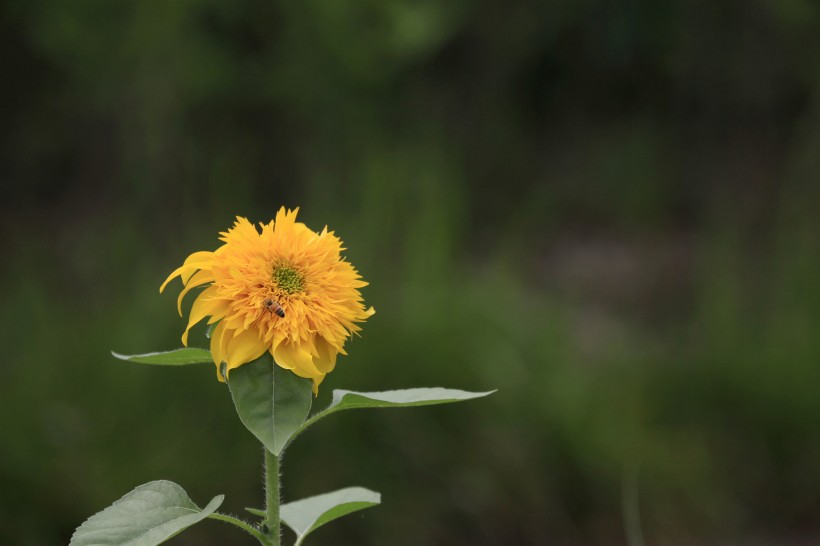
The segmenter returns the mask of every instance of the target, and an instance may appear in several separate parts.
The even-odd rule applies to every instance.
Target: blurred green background
[[[208,366],[164,370],[114,361],[108,350],[128,353],[177,348],[184,324],[175,311],[175,291],[159,296],[158,285],[190,252],[213,248],[236,214],[267,222],[281,205],[301,206],[300,218],[315,230],[329,224],[347,243],[347,255],[371,284],[364,296],[378,311],[323,385],[315,407],[327,405],[332,388],[371,390],[433,385],[500,392],[479,402],[436,408],[346,413],[318,426],[287,451],[283,492],[289,500],[357,483],[382,492],[384,505],[317,531],[311,545],[818,544],[820,535],[820,7],[810,0],[477,2],[420,0],[284,1],[30,0],[0,7],[0,183],[0,345],[4,350],[0,388],[0,544],[64,545],[77,525],[137,485],[155,479],[174,479],[200,504],[223,492],[230,513],[261,504],[261,450],[236,419],[227,391]],[[207,522],[172,539],[171,544],[253,544],[253,540],[219,522]]]

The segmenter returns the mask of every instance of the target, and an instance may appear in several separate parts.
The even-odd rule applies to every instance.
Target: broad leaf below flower
[[[119,359],[131,362],[158,365],[169,365],[171,366],[206,363],[213,363],[213,359],[209,350],[200,348],[183,348],[165,352],[158,352],[135,355],[123,355],[112,351],[112,355]]]
[[[325,524],[347,514],[380,504],[381,498],[380,494],[361,487],[351,487],[329,493],[307,498],[282,505],[280,510],[281,520],[297,534],[295,546],[299,546],[308,534]]]
[[[272,454],[279,455],[295,432],[301,427],[309,413],[312,402],[312,380],[299,377],[292,372],[274,364],[271,355],[266,352],[261,358],[243,365],[231,371],[228,384],[237,412],[242,422]]]
[[[154,546],[162,543],[189,527],[208,517],[221,505],[225,495],[217,495],[202,509],[192,502],[182,487],[170,481],[158,480],[139,486],[102,511],[92,516],[76,529],[68,546],[96,546],[107,545]]]

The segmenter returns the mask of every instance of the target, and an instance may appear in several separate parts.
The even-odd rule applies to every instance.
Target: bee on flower
[[[281,318],[284,318],[285,316],[284,310],[278,302],[276,302],[269,298],[269,299],[265,300],[264,305],[267,310],[277,315]]]
[[[312,379],[315,393],[327,373],[334,369],[338,354],[346,354],[343,346],[349,337],[361,329],[357,325],[375,313],[373,307],[366,308],[359,290],[366,285],[354,267],[341,256],[342,241],[325,227],[319,234],[296,220],[298,209],[288,210],[282,207],[274,220],[257,228],[246,219],[238,216],[233,228],[219,234],[223,244],[214,251],[193,252],[162,284],[160,292],[176,277],[180,277],[184,286],[178,298],[178,311],[182,317],[181,303],[187,293],[197,287],[205,287],[193,303],[182,341],[187,346],[189,329],[204,319],[213,326],[210,348],[219,379],[225,381],[219,370],[225,363],[225,374],[245,363],[253,361],[268,351],[278,365],[302,377]]]

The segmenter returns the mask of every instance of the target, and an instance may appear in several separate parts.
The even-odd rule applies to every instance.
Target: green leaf
[[[381,498],[380,494],[361,487],[352,487],[288,503],[281,506],[280,511],[281,520],[297,534],[296,546],[300,545],[305,537],[311,532],[325,524],[347,514],[380,504]]]
[[[154,546],[166,541],[180,532],[206,518],[218,508],[224,499],[224,495],[215,496],[203,510],[192,502],[182,487],[170,481],[160,480],[147,483],[138,487],[102,511],[92,516],[76,529],[68,546],[96,546],[109,545]]]
[[[228,385],[239,417],[248,430],[255,435],[270,452],[278,456],[294,434],[303,424],[310,410],[312,402],[312,381],[298,376],[274,364],[271,355],[267,353],[257,360],[243,365],[231,371],[228,381]]]
[[[165,352],[158,352],[136,355],[123,355],[112,351],[112,355],[117,358],[126,361],[146,364],[161,365],[182,365],[206,363],[213,363],[213,359],[209,350],[200,348],[183,348]]]
[[[262,509],[259,509],[247,507],[244,509],[251,514],[262,518],[266,518],[267,516],[266,511]]]
[[[409,407],[449,403],[467,400],[486,396],[496,391],[480,392],[470,392],[461,390],[440,388],[418,388],[376,392],[362,392],[343,390],[334,390],[331,406],[325,411],[338,411],[347,409],[366,408]]]
[[[331,405],[327,408],[311,417],[297,432],[300,433],[317,421],[339,411],[360,408],[386,408],[411,407],[442,404],[463,401],[486,396],[495,392],[495,390],[486,392],[470,392],[461,390],[440,388],[418,388],[376,392],[361,392],[345,390],[334,390]]]

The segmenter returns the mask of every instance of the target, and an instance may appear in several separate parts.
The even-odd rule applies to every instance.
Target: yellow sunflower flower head
[[[245,218],[238,217],[233,227],[219,235],[224,244],[213,252],[205,251],[192,253],[168,278],[159,289],[161,293],[171,279],[180,276],[184,287],[178,298],[178,310],[182,317],[181,303],[185,295],[194,287],[207,286],[194,301],[182,342],[186,347],[190,328],[207,317],[207,324],[216,324],[211,333],[211,351],[220,381],[224,381],[219,369],[225,363],[225,374],[269,351],[278,365],[302,377],[313,379],[315,393],[327,373],[333,370],[338,353],[345,354],[344,342],[361,328],[355,323],[363,322],[375,312],[373,308],[366,309],[359,288],[367,285],[352,265],[341,257],[342,241],[325,227],[319,234],[296,220],[298,209],[288,211],[283,207],[278,212],[274,221],[260,225],[261,232]]]

